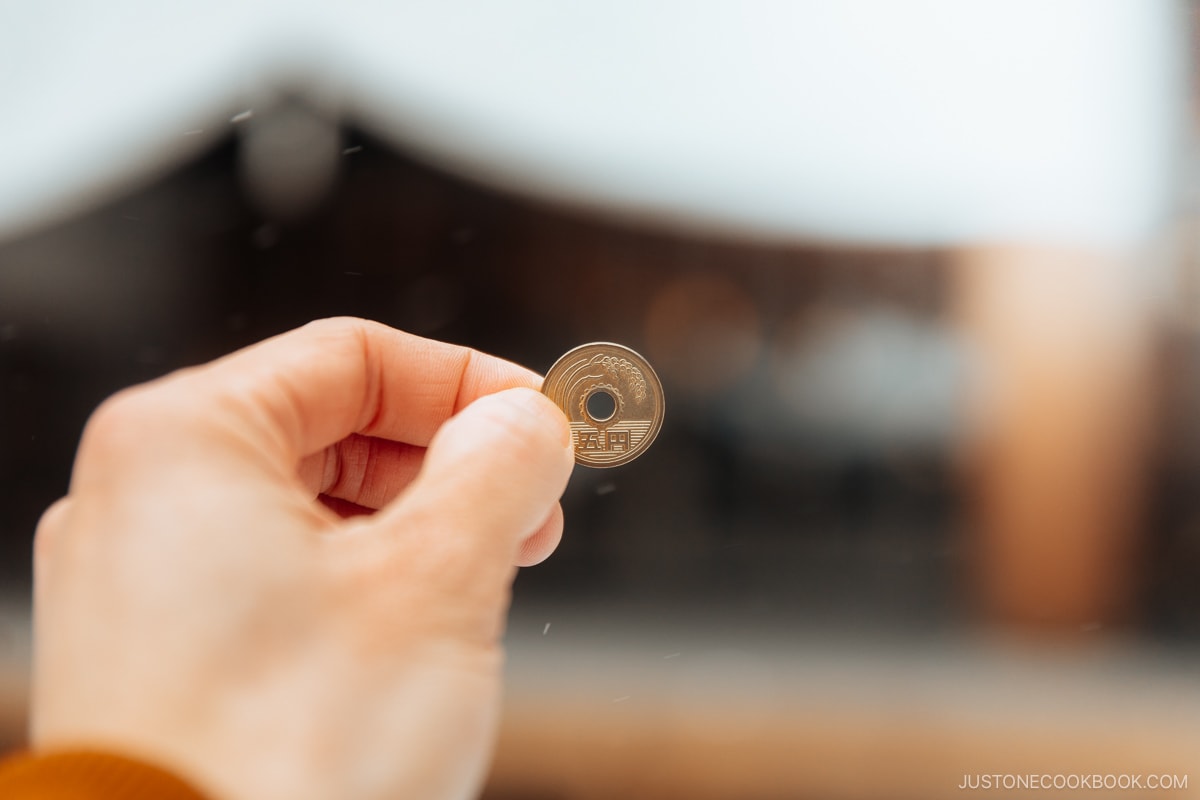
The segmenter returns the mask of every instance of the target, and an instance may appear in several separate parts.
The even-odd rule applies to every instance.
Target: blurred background
[[[486,799],[924,797],[959,795],[965,774],[1190,774],[1190,783],[1163,796],[1200,794],[1200,277],[1194,103],[1186,86],[1196,42],[1194,4],[1058,4],[1056,14],[1076,23],[1108,15],[1118,38],[1088,51],[1088,25],[1051,30],[1053,60],[1012,48],[998,75],[1016,87],[983,126],[1007,119],[1029,135],[1027,173],[1040,176],[1103,137],[1098,124],[1134,110],[1159,122],[1115,138],[1079,164],[1139,174],[1070,187],[1047,206],[1038,187],[1071,180],[1068,172],[1008,186],[1008,154],[953,128],[951,110],[885,80],[844,111],[837,69],[810,80],[829,88],[828,173],[790,194],[755,190],[771,174],[769,152],[747,168],[743,155],[759,138],[735,135],[648,175],[649,144],[601,180],[604,148],[553,154],[543,165],[487,144],[511,134],[502,113],[457,150],[451,112],[408,128],[329,100],[332,81],[271,77],[212,101],[207,121],[132,163],[123,179],[27,172],[0,173],[0,366],[0,748],[22,743],[28,686],[30,543],[40,511],[65,492],[78,435],[90,411],[110,393],[324,316],[350,314],[497,354],[542,372],[570,347],[593,340],[620,341],[645,355],[663,380],[668,412],[658,442],[639,461],[615,470],[576,469],[564,500],[566,535],[553,559],[518,576],[509,631],[509,691],[500,747]],[[870,131],[887,142],[876,196],[855,147],[834,135],[886,105],[886,121],[937,118],[928,129]],[[973,67],[939,60],[938,4],[888,12],[909,26],[892,33],[946,72]],[[1115,105],[1021,103],[1058,72],[1069,72]],[[687,184],[679,176],[725,151],[744,181],[724,195],[718,167]],[[1115,88],[1091,68],[1113,58],[1128,86]],[[869,7],[844,28],[877,32]],[[988,34],[973,26],[948,36],[954,42]]]

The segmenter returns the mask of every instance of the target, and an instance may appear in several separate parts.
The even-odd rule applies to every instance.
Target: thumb
[[[574,462],[569,426],[564,415],[548,398],[530,388],[514,388],[479,398],[445,423],[438,431],[429,445],[421,471],[400,500],[375,518],[387,529],[411,532],[418,539],[409,543],[468,563],[456,563],[456,573],[473,572],[472,567],[511,569],[522,540],[539,529],[554,509],[567,484]]]

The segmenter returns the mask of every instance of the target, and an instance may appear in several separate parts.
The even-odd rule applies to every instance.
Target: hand
[[[114,749],[171,767],[209,793],[228,800],[448,798],[473,797],[485,775],[499,711],[502,630],[514,568],[546,558],[562,535],[561,497],[573,465],[567,420],[536,390],[537,375],[499,359],[356,320],[326,319],[221,359],[123,392],[103,404],[88,422],[67,495],[46,513],[36,534],[35,666],[31,737],[34,748],[84,746]],[[344,517],[330,509],[379,509],[378,514]]]

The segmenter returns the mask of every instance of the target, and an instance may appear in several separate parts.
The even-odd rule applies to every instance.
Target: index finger
[[[292,461],[319,451],[355,432],[425,446],[444,421],[478,397],[513,387],[539,388],[542,379],[536,373],[510,362],[464,347],[422,338],[374,322],[353,318],[321,319],[177,376],[193,399],[215,409],[230,409],[239,428],[259,439],[258,444]]]

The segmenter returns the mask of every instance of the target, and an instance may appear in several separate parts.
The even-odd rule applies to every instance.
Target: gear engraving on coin
[[[610,383],[594,383],[580,393],[580,413],[585,419],[598,429],[603,430],[613,425],[621,419],[624,401],[620,391]],[[613,413],[602,419],[596,418],[588,408],[588,404],[593,396],[598,393],[604,393],[612,397],[614,404]]]

